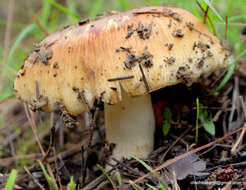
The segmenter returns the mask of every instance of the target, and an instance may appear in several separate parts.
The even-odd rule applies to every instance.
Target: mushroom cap
[[[24,64],[18,73],[14,86],[17,97],[29,104],[34,105],[37,97],[37,83],[39,90],[39,98],[46,98],[48,103],[41,106],[43,111],[54,111],[57,102],[65,106],[66,110],[73,115],[78,115],[85,111],[85,106],[81,102],[81,93],[83,93],[84,98],[89,108],[93,106],[95,99],[99,99],[106,103],[115,104],[121,100],[121,91],[123,90],[132,96],[139,96],[161,88],[179,83],[191,84],[192,82],[197,81],[202,74],[206,74],[220,68],[224,68],[228,66],[228,52],[220,43],[217,37],[210,32],[203,23],[190,13],[183,9],[168,7],[146,7],[116,14],[95,20],[82,22],[74,26],[70,26],[47,37],[35,48],[25,60]]]

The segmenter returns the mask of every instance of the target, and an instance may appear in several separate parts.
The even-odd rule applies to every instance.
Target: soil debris
[[[124,38],[128,39],[129,38],[134,34],[135,30],[133,29],[133,25],[128,25],[127,28],[127,32],[128,30],[126,37]]]
[[[175,30],[172,34],[173,37],[177,37],[181,38],[185,35],[183,34],[181,29],[176,29],[178,30]]]
[[[178,69],[177,74],[176,72],[176,77],[177,79],[182,81],[188,86],[190,86],[192,84],[192,80],[191,75],[194,73],[186,66],[180,66]]]
[[[144,25],[140,23],[139,24],[136,30],[139,37],[141,39],[146,40],[144,39],[149,39],[150,35],[151,37],[152,27],[152,23],[149,24],[148,27],[144,27]]]
[[[86,24],[90,22],[90,19],[88,18],[86,18],[78,22],[79,27],[80,26]]]
[[[137,63],[141,64],[146,67],[151,67],[153,64],[153,56],[148,50],[147,52],[147,47],[145,47],[143,52],[140,56],[136,56],[135,54],[127,52],[125,61],[124,62],[125,67],[128,69],[130,69],[135,66],[136,62]]]
[[[165,45],[168,49],[169,51],[172,50],[172,49],[174,45],[173,43],[166,43]]]
[[[174,57],[171,57],[164,59],[164,62],[168,63],[169,65],[173,65],[171,64],[175,63],[176,59]]]

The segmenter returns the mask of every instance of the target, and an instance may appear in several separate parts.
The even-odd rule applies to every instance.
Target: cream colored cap
[[[209,73],[220,68],[224,68],[228,66],[228,52],[221,46],[220,42],[206,27],[206,26],[190,13],[182,9],[167,7],[147,7],[123,12],[96,20],[83,22],[60,31],[45,38],[26,59],[22,68],[18,73],[15,83],[16,96],[29,104],[33,105],[36,95],[36,84],[38,84],[40,96],[47,100],[47,104],[41,106],[43,111],[54,111],[56,102],[64,105],[67,111],[75,116],[85,111],[84,105],[80,101],[80,96],[82,92],[90,109],[93,105],[95,99],[101,99],[104,103],[115,104],[121,101],[121,94],[123,90],[132,96],[139,96],[161,88],[179,83],[185,83],[190,84],[195,81],[203,74]]]

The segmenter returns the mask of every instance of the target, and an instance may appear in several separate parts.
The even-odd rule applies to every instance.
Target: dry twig
[[[245,128],[246,128],[246,123],[244,126],[230,133],[209,143],[202,146],[194,149],[183,154],[172,159],[167,161],[158,167],[154,169],[153,168],[153,172],[150,172],[139,178],[134,181],[134,183],[138,183],[147,177],[148,177],[154,172],[156,172],[164,168],[165,168],[171,164],[175,163],[177,161],[182,159],[187,156],[191,154],[194,154],[199,151],[209,147],[219,142],[224,140],[230,136],[239,132]]]

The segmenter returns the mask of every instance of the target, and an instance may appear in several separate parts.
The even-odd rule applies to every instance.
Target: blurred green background
[[[25,58],[32,49],[34,43],[39,42],[45,37],[45,31],[51,33],[63,28],[65,26],[75,24],[80,20],[87,17],[93,19],[97,14],[112,10],[121,11],[151,5],[157,6],[161,5],[170,6],[174,6],[188,10],[198,17],[202,20],[204,14],[199,7],[197,2],[199,2],[203,9],[206,9],[208,0],[123,0],[41,0],[0,0],[0,100],[12,95],[13,83],[16,72],[20,67]],[[228,25],[227,38],[229,41],[235,55],[238,55],[246,46],[246,37],[241,35],[241,31],[246,25],[246,0],[212,0],[211,3],[216,10],[218,14],[214,11],[209,10],[209,16],[212,21],[219,39],[225,39],[225,18],[228,17]],[[208,23],[208,25],[212,31],[212,25]]]

